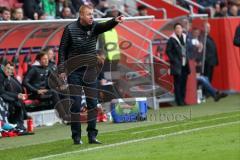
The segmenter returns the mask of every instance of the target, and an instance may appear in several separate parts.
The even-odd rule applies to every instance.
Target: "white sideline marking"
[[[140,131],[130,133],[132,134],[136,134],[148,132],[159,130],[172,128],[177,127],[180,125],[187,126],[187,125],[196,124],[204,122],[209,122],[222,119],[234,118],[235,117],[240,117],[239,115],[233,115],[235,116],[230,116],[220,117],[212,119],[201,120],[197,121],[190,121],[182,124],[178,124],[170,126],[163,127],[151,129]]]
[[[203,130],[213,128],[219,127],[236,124],[240,123],[240,121],[234,121],[236,122],[219,123],[221,124],[207,126],[185,130],[180,131],[171,133],[168,134],[155,136],[146,138],[131,140],[123,142],[116,143],[107,145],[100,146],[98,147],[88,148],[80,150],[67,152],[58,154],[54,154],[52,155],[35,158],[31,159],[32,160],[41,160],[46,159],[53,158],[61,156],[70,155],[78,153],[91,151],[114,147],[124,145],[133,143],[146,141],[155,139],[159,138],[163,138],[173,136],[189,133]]]

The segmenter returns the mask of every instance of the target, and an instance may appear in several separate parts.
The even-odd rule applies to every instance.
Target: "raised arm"
[[[123,16],[119,16],[115,18],[112,18],[112,19],[105,22],[99,23],[97,23],[94,29],[95,34],[100,34],[112,29],[113,28],[119,23],[122,23],[124,21],[124,17]]]

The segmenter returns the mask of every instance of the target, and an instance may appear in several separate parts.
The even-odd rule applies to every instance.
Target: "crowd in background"
[[[120,7],[113,4],[108,0],[30,0],[32,1],[26,0],[0,0],[0,20],[4,21],[13,20],[35,20],[58,19],[69,19],[78,17],[78,11],[79,7],[83,4],[90,4],[94,6],[100,12],[95,15],[97,17],[107,17],[121,14],[121,11],[129,15],[134,16],[144,16],[148,15],[147,11],[147,7],[143,5],[138,5],[134,7],[130,6],[124,2]],[[211,8],[214,12],[213,16],[217,17],[240,16],[240,1],[236,0],[196,0],[194,1],[206,8]],[[168,2],[175,3],[187,9],[190,9],[190,4],[183,0],[171,0]],[[198,12],[203,13],[209,12],[204,9],[199,9]]]
[[[3,1],[0,5],[0,19],[5,21],[10,20],[36,20],[57,19],[67,19],[76,18],[78,15],[78,11],[79,7],[83,4],[90,4],[99,9],[100,10],[104,11],[106,9],[103,9],[109,6],[106,0],[30,0],[32,1],[26,0],[13,0],[7,1],[1,0]]]
[[[198,12],[201,13],[207,13],[209,8],[213,10],[213,17],[225,17],[236,16],[240,16],[240,1],[238,0],[195,0],[195,2],[196,2],[202,6],[206,8],[204,9],[199,9]],[[179,5],[189,10],[190,10],[190,4],[183,0],[176,0]]]

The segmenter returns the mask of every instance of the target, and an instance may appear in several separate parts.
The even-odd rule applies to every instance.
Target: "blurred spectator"
[[[182,0],[176,0],[177,4],[188,10],[190,10],[190,6],[189,5],[186,1]]]
[[[215,5],[219,0],[197,0],[197,3],[205,7],[211,7]]]
[[[8,119],[10,123],[17,124],[17,128],[23,131],[25,131],[26,130],[23,124],[24,124],[24,119],[27,119],[28,117],[25,108],[25,104],[24,106],[23,100],[25,100],[27,96],[26,94],[23,94],[24,91],[21,85],[13,76],[14,66],[11,62],[7,62],[6,64],[1,66],[0,73],[0,95],[5,102],[9,104],[9,115]]]
[[[72,4],[72,2],[68,0],[56,0],[56,18],[62,18],[63,9],[66,7],[70,9],[72,16],[76,14],[76,11]],[[69,13],[66,14],[68,14],[70,13],[67,11],[64,11]],[[70,15],[66,15],[68,16]]]
[[[95,7],[99,4],[101,0],[90,0],[94,7]]]
[[[148,14],[147,7],[143,5],[141,5],[137,7],[138,12],[138,16],[147,16]]]
[[[240,16],[238,15],[239,11],[237,5],[231,5],[229,9],[229,16]]]
[[[229,5],[230,4],[239,6],[240,5],[240,1],[238,0],[228,0]]]
[[[218,65],[218,59],[217,48],[215,43],[213,39],[210,35],[211,27],[209,23],[206,23],[205,26],[205,31],[207,32],[206,47],[205,59],[204,72],[204,76],[208,77],[209,81],[212,82],[212,78],[214,69],[214,67]]]
[[[23,0],[23,8],[25,16],[30,19],[36,19],[37,16],[38,18],[39,20],[39,13],[42,12],[42,8],[40,6],[41,0]]]
[[[106,10],[109,9],[109,5],[107,1],[108,0],[100,0],[98,6],[97,4],[96,9],[100,10],[101,12],[105,13]]]
[[[214,16],[215,17],[227,17],[228,15],[228,8],[226,4],[227,3],[221,2],[220,5],[220,12],[216,12]]]
[[[240,23],[236,29],[234,39],[234,45],[238,47],[240,47]]]
[[[214,6],[214,17],[216,14],[220,14],[221,10],[220,5],[220,3],[216,3]]]
[[[16,8],[12,10],[12,20],[24,20],[24,16],[23,9],[21,8]]]
[[[121,14],[117,8],[116,6],[111,6],[110,8],[105,11],[105,15],[106,14],[104,17],[106,18],[107,17],[117,17],[121,15]]]
[[[188,56],[191,59],[193,59],[199,62],[200,60],[201,62],[203,48],[203,44],[200,38],[201,33],[200,29],[196,28],[193,28],[192,32],[188,34],[187,40],[188,44],[187,43],[188,49],[187,48]]]
[[[73,6],[76,12],[77,11],[78,11],[81,5],[82,5],[85,3],[81,0],[71,0]]]
[[[42,4],[42,8],[45,14],[46,13],[47,15],[47,19],[55,19],[56,15],[56,4],[55,0],[41,0]]]
[[[68,7],[64,7],[62,11],[61,18],[66,19],[70,19],[75,18],[71,11],[72,10]]]
[[[81,5],[85,4],[88,5],[93,5],[94,7],[98,6],[101,1],[106,1],[104,0],[71,0],[73,6],[76,12],[77,11],[78,11]]]
[[[48,54],[49,64],[49,68],[53,70],[56,70],[57,66],[56,65],[55,54],[53,48],[49,47],[47,47],[42,50],[42,51],[47,53]]]
[[[48,104],[46,109],[52,109],[56,103],[57,101],[56,95],[49,87],[48,83],[49,77],[52,72],[52,70],[49,66],[49,62],[48,55],[46,52],[40,52],[38,56],[40,60],[39,61],[40,65],[38,66],[32,66],[32,67],[28,72],[24,78],[23,83],[27,90],[30,95],[29,97],[32,99],[37,99]]]
[[[9,9],[5,7],[4,6],[1,10],[1,19],[0,20],[3,21],[7,21],[11,20],[11,14]]]
[[[184,32],[187,36],[192,26],[192,23],[190,19],[186,18],[184,18],[181,23],[183,27],[183,34]]]
[[[40,20],[46,20],[47,18],[47,14],[42,11],[40,11],[37,16],[39,17],[37,17],[39,21]]]

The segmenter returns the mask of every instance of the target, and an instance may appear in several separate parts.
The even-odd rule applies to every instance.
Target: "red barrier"
[[[213,19],[209,20],[209,21],[211,25],[211,35],[215,41],[217,45],[218,55],[219,61],[219,65],[215,68],[213,80],[213,84],[216,88],[226,90],[234,90],[240,92],[240,53],[239,48],[238,48],[233,45],[233,41],[235,30],[240,21],[240,18],[223,18],[219,19]]]

